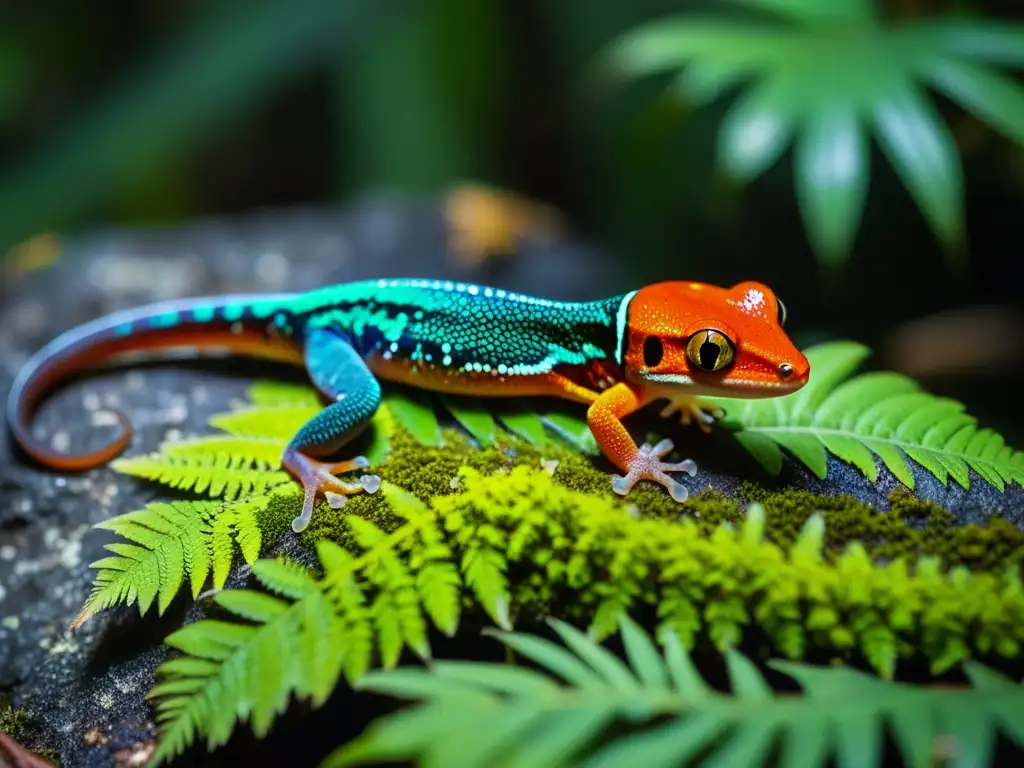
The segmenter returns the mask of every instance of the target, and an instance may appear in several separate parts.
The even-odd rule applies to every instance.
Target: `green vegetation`
[[[735,498],[707,488],[679,505],[654,484],[642,484],[624,500],[613,493],[584,421],[572,414],[485,409],[481,403],[389,392],[361,445],[384,482],[380,493],[348,496],[341,505],[320,501],[301,541],[316,550],[320,564],[312,570],[284,559],[267,558],[298,509],[300,493],[277,460],[289,436],[320,407],[313,391],[303,387],[260,383],[250,390],[250,405],[210,419],[223,433],[167,444],[157,454],[119,460],[117,469],[207,498],[158,503],[101,524],[117,534],[77,623],[122,602],[162,613],[186,585],[193,599],[212,586],[218,611],[167,638],[183,654],[162,665],[154,691],[161,735],[155,760],[168,759],[202,736],[210,748],[225,743],[241,721],[263,736],[293,697],[319,706],[339,684],[360,685],[375,667],[394,668],[406,652],[430,660],[429,630],[452,636],[467,617],[509,630],[549,616],[586,625],[595,641],[610,636],[627,616],[647,616],[659,638],[729,654],[738,646],[758,647],[792,660],[824,657],[873,668],[884,680],[897,675],[901,660],[926,660],[936,675],[976,657],[990,662],[1019,658],[1024,640],[1024,533],[994,512],[985,525],[958,525],[949,511],[902,488],[892,491],[885,511],[843,495],[828,496],[743,482]],[[835,410],[850,414],[831,427],[866,444],[888,467],[899,450],[934,472],[929,450],[940,456],[949,477],[964,479],[959,461],[999,489],[1014,481],[1020,454],[934,448],[884,396],[901,379],[885,373],[846,378],[865,355],[857,345],[834,344],[808,350],[816,376],[802,392],[778,401],[769,414],[759,402],[732,402],[726,425],[744,448],[768,443],[781,464],[780,444],[813,468],[835,444],[821,436]],[[940,413],[962,430],[982,435],[959,405],[899,384],[917,412]],[[234,562],[249,563],[261,589],[223,590]],[[880,693],[907,691],[842,668],[833,673],[838,686],[877,686]],[[804,430],[820,454],[778,434]],[[722,727],[744,728],[733,710],[724,710]],[[807,691],[808,707],[819,693],[846,695],[827,687]],[[781,710],[770,734],[793,725]],[[454,427],[438,416],[440,404],[453,416]],[[620,704],[609,701],[606,725]]]
[[[670,633],[689,648],[703,636],[723,651],[754,635],[767,635],[769,647],[793,659],[815,649],[836,658],[865,659],[886,679],[893,676],[898,658],[924,654],[939,673],[976,654],[1016,657],[1024,640],[1024,590],[1019,569],[1008,568],[1002,574],[973,574],[962,567],[943,572],[934,558],[874,564],[861,545],[853,543],[832,563],[823,558],[824,521],[814,515],[788,551],[764,540],[764,508],[753,505],[742,527],[718,526],[710,536],[687,520],[636,519],[611,502],[562,487],[541,471],[518,467],[508,475],[483,476],[465,469],[463,492],[437,497],[430,506],[389,485],[383,491],[403,523],[389,533],[354,513],[345,518],[344,546],[323,539],[316,545],[323,575],[316,579],[302,567],[275,559],[255,562],[254,575],[269,593],[231,589],[214,597],[233,619],[203,619],[169,636],[168,643],[186,653],[162,666],[153,696],[160,699],[161,756],[174,755],[201,733],[212,747],[225,741],[238,721],[248,719],[257,735],[265,733],[292,695],[321,704],[342,676],[356,683],[374,663],[392,668],[405,647],[429,660],[428,624],[451,636],[467,606],[472,606],[502,628],[552,611],[587,622],[597,639],[611,634],[625,615],[649,608],[659,617],[658,634]]]
[[[880,765],[886,729],[890,731],[905,765],[930,765],[944,748],[962,765],[988,765],[993,756],[997,731],[1024,748],[1019,713],[1024,706],[1024,687],[975,662],[964,665],[970,687],[934,690],[891,683],[845,667],[824,668],[777,660],[768,664],[800,684],[800,696],[777,696],[752,661],[734,650],[724,651],[731,692],[723,693],[708,685],[677,636],[669,632],[661,635],[662,653],[636,623],[625,618],[619,621],[626,662],[563,621],[550,622],[563,645],[529,634],[491,632],[506,647],[540,669],[458,661],[435,662],[428,669],[410,668],[372,673],[363,678],[358,687],[417,702],[413,706],[379,721],[369,732],[333,753],[321,766],[328,768],[410,759],[425,768],[438,768],[458,762],[475,765],[625,768],[634,766],[759,765],[778,743],[781,766],[819,766],[835,760],[839,766]]]
[[[860,344],[831,343],[806,350],[812,373],[809,384],[793,395],[782,398],[743,401],[738,408],[725,399],[715,399],[731,412],[722,425],[735,431],[736,439],[773,475],[782,471],[782,447],[823,479],[827,471],[826,451],[856,466],[872,481],[877,479],[876,455],[896,478],[912,489],[916,481],[904,458],[909,457],[946,484],[950,478],[969,489],[971,468],[985,481],[1002,491],[1008,482],[1024,485],[1024,454],[1006,445],[1002,437],[990,429],[979,429],[974,418],[965,413],[963,403],[925,393],[911,378],[890,372],[873,372],[846,379],[870,352]]]
[[[881,3],[870,0],[731,0],[753,12],[748,16],[693,14],[653,21],[621,36],[609,55],[613,68],[630,77],[680,69],[673,86],[683,97],[704,104],[741,85],[745,87],[723,118],[718,133],[718,161],[725,172],[738,182],[751,182],[775,164],[793,142],[795,192],[810,241],[820,257],[830,264],[847,259],[860,224],[870,178],[870,139],[875,139],[943,245],[958,249],[964,244],[963,173],[955,140],[926,91],[930,87],[961,105],[1008,139],[1024,145],[1024,88],[992,65],[1024,67],[1024,27],[963,18],[894,23],[882,19]]]

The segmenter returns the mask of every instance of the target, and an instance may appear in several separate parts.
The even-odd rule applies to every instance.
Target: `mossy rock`
[[[783,479],[739,480],[729,475],[701,472],[687,483],[696,489],[682,505],[672,500],[660,486],[641,482],[625,500],[612,493],[607,462],[553,442],[541,448],[511,437],[504,438],[497,446],[482,448],[457,428],[446,427],[443,447],[423,446],[403,429],[392,438],[392,455],[375,470],[383,480],[410,491],[422,499],[458,493],[459,471],[467,466],[484,474],[510,471],[516,467],[545,468],[560,485],[627,506],[633,514],[668,519],[692,518],[708,533],[725,521],[739,526],[750,502],[760,502],[766,509],[766,539],[787,548],[812,515],[819,512],[825,520],[827,549],[835,554],[854,541],[861,542],[872,556],[882,561],[900,557],[937,556],[945,567],[964,564],[976,571],[1001,570],[1024,559],[1024,532],[1015,515],[1006,516],[1007,500],[995,498],[981,482],[975,484],[974,492],[952,497],[950,507],[918,495],[890,478],[881,479],[878,487],[852,475],[850,467],[833,458],[828,471],[846,490],[827,493],[798,466],[789,466]],[[397,524],[388,516],[386,500],[378,495],[355,495],[339,511],[320,501],[304,540],[308,542],[335,537],[346,514],[357,514],[372,519],[386,529]],[[285,517],[295,511],[290,504],[279,512]],[[921,472],[920,483],[927,485],[929,476]],[[741,461],[744,457],[734,449],[732,459]],[[893,486],[880,502],[884,488]],[[987,508],[986,502],[1002,501]]]

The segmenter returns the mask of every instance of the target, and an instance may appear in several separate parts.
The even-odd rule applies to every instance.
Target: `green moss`
[[[467,467],[485,474],[506,473],[516,466],[541,467],[541,460],[550,459],[567,462],[579,471],[588,460],[565,447],[551,446],[539,449],[505,434],[500,436],[495,447],[479,448],[461,431],[454,429],[443,429],[444,445],[436,447],[419,444],[407,430],[399,428],[390,437],[391,450],[385,461],[370,470],[380,476],[382,480],[401,488],[427,502],[432,498],[460,492],[460,471]],[[348,537],[345,516],[355,514],[373,522],[385,531],[392,531],[401,524],[401,519],[394,514],[382,494],[356,494],[348,498],[341,509],[332,509],[324,500],[319,500],[310,525],[305,535],[310,543],[325,537],[344,543]],[[592,470],[589,482],[593,485],[608,477]],[[299,499],[296,495],[290,508],[292,516],[298,511]]]
[[[708,534],[723,522],[742,523],[748,503],[759,502],[766,508],[765,538],[783,547],[790,546],[813,513],[820,512],[825,520],[825,553],[832,558],[856,540],[874,560],[883,561],[901,557],[936,556],[943,566],[964,565],[979,571],[993,571],[1024,562],[1024,533],[995,513],[985,525],[958,525],[954,515],[939,504],[921,499],[902,488],[890,493],[888,510],[879,509],[846,494],[823,495],[796,488],[770,489],[748,482],[742,483],[736,498],[710,488],[694,494],[680,506],[653,483],[639,483],[625,500],[611,492],[608,472],[612,469],[601,459],[582,455],[566,445],[552,444],[541,447],[504,435],[494,447],[479,448],[458,429],[443,429],[445,441],[441,447],[422,446],[406,430],[398,428],[391,437],[391,450],[386,460],[373,470],[384,480],[413,493],[424,501],[461,492],[459,470],[468,467],[485,475],[508,472],[519,466],[539,470],[545,462],[556,461],[552,477],[564,487],[621,504],[640,516],[672,521],[687,518]],[[392,512],[382,494],[351,495],[342,509],[333,509],[321,499],[304,538],[309,544],[326,537],[345,544],[349,537],[345,517],[354,513],[371,521],[386,531],[393,531],[402,521]],[[298,512],[299,495],[286,497],[272,515],[279,528]],[[536,603],[546,602],[538,582]]]
[[[937,558],[873,558],[858,540],[828,553],[827,513],[809,517],[784,545],[768,538],[769,514],[761,504],[749,506],[734,526],[692,516],[674,519],[626,514],[620,502],[570,490],[540,470],[521,465],[504,478],[465,471],[465,492],[436,497],[431,504],[442,520],[452,550],[492,564],[506,577],[515,612],[537,615],[547,613],[588,622],[599,637],[612,630],[621,611],[653,611],[662,629],[672,629],[689,644],[704,635],[720,647],[739,643],[755,630],[764,634],[776,651],[796,659],[812,648],[839,657],[860,652],[881,674],[892,675],[897,659],[922,653],[938,672],[974,654],[1016,657],[1024,640],[1024,593],[1019,572],[1010,568],[983,574],[960,567],[945,570]],[[710,493],[690,504],[727,520],[733,515],[727,499]]]
[[[33,718],[25,709],[14,709],[6,698],[0,696],[0,732],[21,743]],[[31,752],[54,766],[60,766],[60,751],[53,749],[32,749]],[[1,758],[0,765],[6,765]]]
[[[766,507],[768,538],[782,545],[791,543],[808,518],[819,510],[826,521],[826,547],[831,554],[837,553],[852,541],[861,542],[870,555],[879,560],[903,557],[937,556],[945,566],[962,565],[981,571],[999,570],[1008,565],[1020,564],[1024,558],[1024,532],[994,512],[985,525],[958,525],[954,514],[936,502],[921,499],[909,491],[899,488],[889,493],[889,510],[880,510],[845,494],[833,496],[816,494],[800,489],[769,490],[745,482],[740,488],[740,499],[748,502],[757,501]],[[712,523],[722,519],[737,519],[740,514],[740,501],[733,502],[736,508],[731,517],[719,511],[730,502],[720,496],[714,500]]]
[[[16,740],[20,740],[23,736],[32,718],[26,710],[12,708],[6,699],[0,698],[0,730]]]

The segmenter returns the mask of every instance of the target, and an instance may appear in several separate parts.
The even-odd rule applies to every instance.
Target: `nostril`
[[[779,365],[779,375],[783,378],[788,378],[792,376],[794,371],[793,366],[787,363]]]

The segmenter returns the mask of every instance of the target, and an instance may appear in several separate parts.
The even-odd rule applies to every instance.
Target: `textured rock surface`
[[[160,299],[221,292],[300,290],[330,282],[374,276],[420,275],[472,280],[573,300],[619,291],[623,284],[607,257],[575,246],[527,247],[510,264],[460,268],[445,257],[443,224],[437,205],[370,201],[339,211],[269,213],[234,222],[210,222],[168,232],[111,232],[70,239],[57,265],[4,283],[0,299],[0,396],[5,400],[12,378],[29,354],[62,330],[106,312]],[[101,468],[79,476],[59,476],[25,464],[6,440],[0,441],[0,692],[35,716],[28,744],[56,748],[68,766],[139,765],[151,748],[154,731],[143,696],[152,683],[152,669],[164,655],[160,641],[193,610],[179,599],[164,618],[140,620],[133,611],[111,612],[71,636],[64,629],[85,599],[92,578],[87,564],[99,558],[110,535],[90,528],[96,522],[141,507],[164,492]],[[174,433],[203,433],[206,419],[240,397],[253,377],[278,375],[276,367],[216,363],[182,366],[163,364],[93,376],[58,393],[39,416],[39,431],[54,445],[76,449],[105,439],[105,410],[114,406],[131,414],[136,430],[131,452],[149,451]],[[302,720],[301,734],[285,727],[259,750],[261,763],[274,753],[304,766],[359,727],[375,711],[368,705],[353,711],[350,699]],[[946,488],[918,469],[918,492],[951,508],[963,522],[979,522],[993,510],[1001,510],[1021,525],[1024,502],[1019,488],[1004,496],[978,480],[970,492]],[[885,473],[877,485],[868,484],[856,470],[832,460],[826,482],[791,464],[780,481],[827,493],[846,492],[882,508],[896,481]],[[702,466],[696,487],[710,485],[729,492],[752,465],[742,452],[719,464],[700,453],[705,437],[690,432],[680,446]],[[252,741],[233,746],[238,757],[252,759]]]

